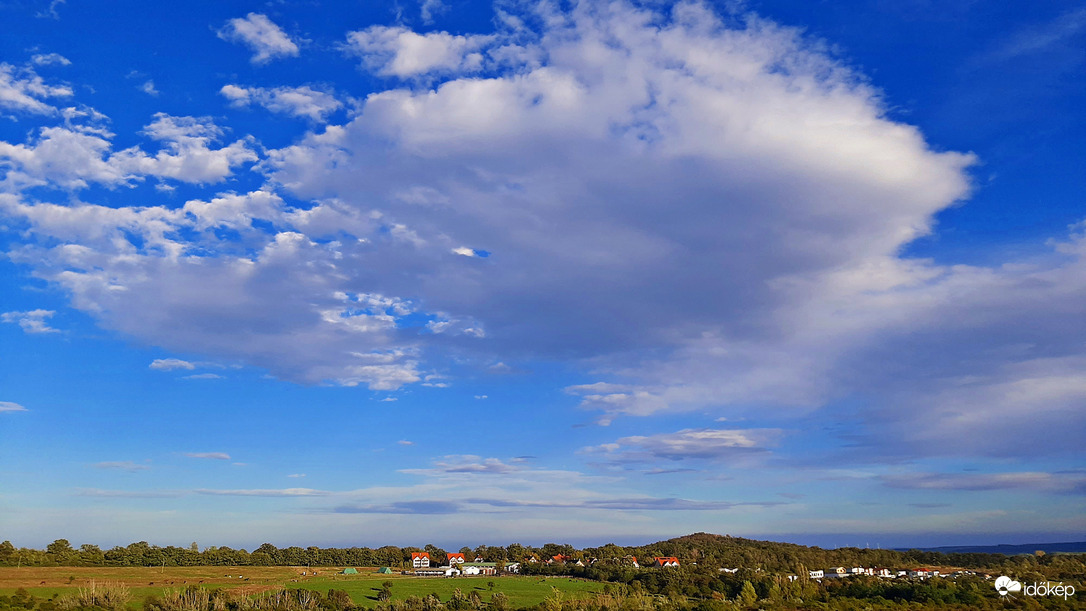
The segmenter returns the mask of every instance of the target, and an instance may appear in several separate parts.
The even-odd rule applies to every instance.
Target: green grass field
[[[318,568],[316,576],[300,574],[307,569],[294,567],[87,567],[0,567],[0,595],[10,595],[19,587],[25,588],[35,596],[45,598],[72,593],[93,583],[124,583],[130,590],[134,607],[148,596],[162,594],[165,589],[179,589],[194,585],[206,588],[224,588],[238,595],[251,595],[281,587],[316,590],[323,593],[332,588],[346,591],[358,606],[373,609],[382,583],[392,581],[392,600],[403,600],[410,596],[425,596],[433,593],[446,603],[458,587],[465,596],[474,590],[487,602],[495,592],[504,592],[513,608],[537,605],[556,590],[565,598],[587,598],[602,592],[603,583],[564,577],[478,576],[453,578],[421,577],[376,574],[376,568],[359,568],[359,575],[338,575],[335,568]],[[495,584],[492,591],[488,585],[489,581]]]
[[[396,575],[377,575],[364,572],[356,576],[319,577],[299,583],[288,583],[286,587],[302,587],[324,592],[331,588],[345,590],[356,604],[369,608],[376,605],[376,598],[383,582],[391,581],[393,585],[391,589],[393,600],[402,600],[410,596],[424,596],[434,593],[443,601],[448,601],[457,587],[466,595],[475,590],[486,602],[494,592],[503,592],[508,598],[512,607],[522,607],[536,605],[557,590],[563,597],[574,598],[590,597],[602,592],[603,584],[586,580],[557,577],[548,578],[512,576],[492,577],[424,578]],[[495,583],[492,591],[488,586],[489,581]]]

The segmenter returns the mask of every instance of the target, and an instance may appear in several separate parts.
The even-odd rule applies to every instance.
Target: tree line
[[[642,565],[651,563],[653,556],[677,556],[683,568],[736,568],[756,573],[805,575],[808,569],[823,569],[836,566],[853,566],[903,569],[921,566],[953,566],[993,573],[1028,574],[1051,580],[1086,575],[1086,554],[1043,554],[1008,556],[1001,554],[879,550],[852,548],[829,549],[700,533],[640,546],[608,545],[578,549],[568,544],[548,543],[539,547],[522,545],[462,547],[458,550],[470,561],[480,557],[487,562],[521,562],[521,571],[530,574],[570,575],[603,581],[626,582],[661,578],[670,573],[634,571],[631,560],[636,557]],[[431,564],[446,564],[449,552],[430,543],[421,548],[392,546],[332,548],[292,546],[281,548],[267,542],[250,551],[222,546],[156,546],[143,541],[104,550],[90,543],[74,547],[68,540],[58,539],[41,550],[15,547],[10,541],[0,542],[0,566],[410,566],[412,552],[429,552]],[[575,562],[547,565],[547,559],[561,555]],[[575,566],[576,560],[587,566]]]

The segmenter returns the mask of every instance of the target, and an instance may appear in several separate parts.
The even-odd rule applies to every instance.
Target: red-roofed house
[[[462,553],[449,553],[447,562],[450,566],[455,563],[461,564],[465,562],[465,555]]]
[[[655,557],[655,566],[662,567],[679,567],[679,562],[677,557]]]
[[[412,552],[411,557],[413,568],[429,568],[430,562],[429,554],[426,552]]]

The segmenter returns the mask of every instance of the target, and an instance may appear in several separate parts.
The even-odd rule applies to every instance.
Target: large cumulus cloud
[[[1083,354],[1081,238],[1072,236],[1046,259],[994,268],[947,266],[900,256],[907,243],[931,231],[933,215],[969,195],[970,154],[936,150],[916,128],[888,118],[878,90],[802,33],[750,16],[719,16],[701,4],[683,2],[666,12],[595,0],[562,12],[541,7],[504,18],[496,32],[468,37],[381,28],[346,34],[346,50],[386,85],[362,101],[354,118],[260,155],[265,188],[247,194],[220,193],[176,207],[101,209],[44,203],[12,191],[0,204],[33,237],[14,255],[71,293],[73,303],[114,329],[166,348],[247,361],[288,379],[394,388],[423,379],[429,361],[452,350],[508,361],[533,358],[573,360],[597,378],[570,390],[606,416],[684,410],[815,409],[846,398],[854,401],[861,445],[874,430],[896,431],[893,453],[1020,452],[1029,438],[1014,417],[1030,412],[1038,426],[1066,419],[1052,451],[1067,452],[1082,429],[1080,410],[1086,391],[1076,382]],[[158,156],[110,154],[101,135],[88,148],[97,173],[66,172],[68,189],[88,179],[121,183],[144,176],[200,182],[216,181],[255,154],[242,141],[214,151],[207,144],[221,133],[199,122],[161,116],[147,133],[174,143]],[[11,148],[10,171],[40,182],[51,178],[31,160],[55,136],[45,132],[38,144]],[[220,161],[185,173],[181,161],[196,154]],[[95,215],[95,231],[70,220]],[[986,431],[963,445],[959,437],[970,429]]]

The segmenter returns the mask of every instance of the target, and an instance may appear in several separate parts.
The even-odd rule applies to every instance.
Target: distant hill
[[[1086,542],[1062,542],[1060,543],[1039,543],[1010,545],[1006,544],[983,546],[952,546],[909,548],[894,548],[898,551],[908,551],[912,549],[942,553],[987,553],[1002,554],[1010,556],[1020,554],[1031,554],[1039,550],[1049,553],[1086,553]]]

